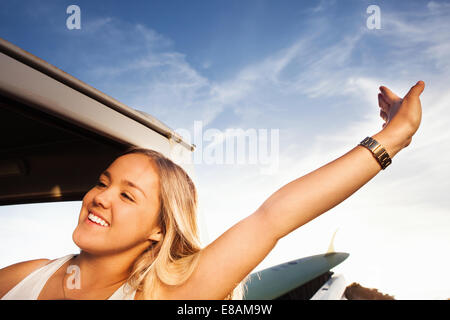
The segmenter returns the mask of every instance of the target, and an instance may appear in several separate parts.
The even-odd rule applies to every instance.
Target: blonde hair
[[[199,255],[202,249],[197,224],[197,192],[194,184],[186,172],[179,166],[159,152],[153,150],[133,147],[121,155],[137,153],[148,156],[158,169],[160,184],[160,202],[159,225],[161,229],[162,237],[160,241],[152,243],[147,250],[138,257],[133,266],[128,282],[133,289],[141,291],[144,299],[158,299],[158,288],[161,283],[168,285],[180,285],[190,277],[198,263]],[[224,299],[242,299],[244,292],[243,281]]]

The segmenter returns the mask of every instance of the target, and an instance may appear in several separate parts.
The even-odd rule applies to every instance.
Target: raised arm
[[[260,209],[264,212],[265,218],[271,225],[277,239],[282,237],[332,208],[343,201],[368,182],[381,170],[381,166],[372,155],[371,151],[362,146],[357,146],[339,158],[304,176],[289,183],[276,192],[264,202]],[[408,93],[404,99],[400,99],[386,87],[380,87],[382,93],[378,96],[380,108],[380,115],[386,121],[381,131],[371,137],[384,146],[391,158],[395,156],[400,150],[410,144],[412,137],[419,127],[421,119],[421,106],[419,97],[424,88],[424,82],[418,82]]]
[[[382,168],[367,148],[358,145],[346,154],[312,172],[285,185],[268,198],[256,212],[236,224],[203,250],[198,267],[191,277],[185,284],[173,291],[173,298],[190,299],[223,299],[234,287],[238,283],[256,267],[272,249],[279,239],[342,202],[374,177]],[[378,96],[381,116],[385,121],[383,129],[372,137],[384,146],[392,159],[402,148],[408,146],[421,121],[421,106],[419,97],[424,88],[424,83],[420,80],[402,100],[386,87],[380,87],[381,92]]]

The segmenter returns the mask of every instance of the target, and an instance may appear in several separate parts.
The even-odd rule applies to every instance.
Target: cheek
[[[91,190],[87,193],[86,193],[82,200],[82,203],[80,211],[78,223],[81,223],[86,217],[88,213],[87,206],[92,200],[93,198],[93,190]]]
[[[83,199],[83,203],[87,204],[91,202],[99,191],[95,188],[95,187],[91,189],[84,195]]]
[[[152,213],[146,208],[132,207],[125,205],[118,205],[114,208],[113,215],[113,227],[114,231],[120,233],[120,238],[127,238],[132,241],[145,241],[148,237],[155,224],[155,221],[157,221]]]
[[[133,208],[117,205],[113,213],[113,228],[115,228],[123,234],[132,238],[142,238],[150,224],[145,219],[141,210],[136,210],[136,208]]]

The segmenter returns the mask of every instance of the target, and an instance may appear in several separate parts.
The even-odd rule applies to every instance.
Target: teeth
[[[108,226],[108,223],[99,217],[91,213],[89,213],[88,218],[90,220],[96,223],[106,227]]]

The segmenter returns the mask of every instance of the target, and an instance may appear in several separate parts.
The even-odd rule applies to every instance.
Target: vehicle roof
[[[67,200],[79,200],[96,180],[99,173],[103,171],[115,157],[131,146],[153,149],[164,154],[180,164],[189,174],[193,175],[193,166],[188,163],[181,163],[178,159],[184,159],[191,154],[195,146],[186,142],[170,128],[155,118],[143,112],[131,108],[5,40],[0,38],[0,109],[1,133],[0,152],[0,204],[11,204]]]

